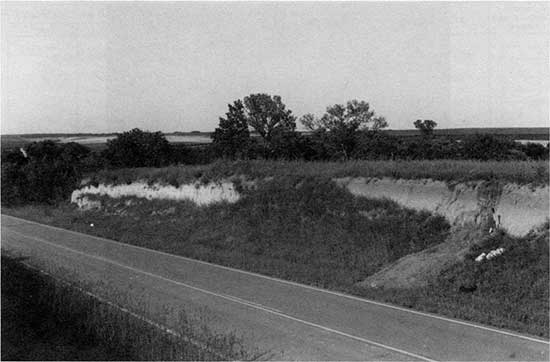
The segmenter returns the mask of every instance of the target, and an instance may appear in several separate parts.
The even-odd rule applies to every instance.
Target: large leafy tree
[[[296,158],[300,157],[301,137],[295,130],[296,126],[296,119],[283,103],[280,96],[273,96],[262,93],[248,95],[243,101],[237,100],[229,108],[225,118],[220,118],[220,123],[212,136],[214,148],[219,155],[232,158],[239,157],[244,157],[247,151],[260,154],[268,158]],[[250,137],[250,130],[256,131],[262,141],[258,143]]]
[[[319,119],[315,118],[312,114],[307,114],[300,119],[301,123],[308,129],[322,136],[317,138],[323,139],[335,157],[347,159],[352,155],[356,145],[358,132],[367,130],[376,131],[388,126],[384,117],[376,116],[374,110],[371,109],[369,103],[364,101],[352,100],[345,105],[337,104],[327,107],[325,114]]]
[[[246,110],[248,125],[256,131],[265,141],[269,146],[275,134],[280,135],[285,132],[294,132],[296,127],[296,120],[291,111],[287,109],[282,101],[280,96],[271,96],[267,94],[252,94],[244,98],[244,103]]]
[[[213,141],[213,146],[217,154],[230,158],[243,157],[248,150],[250,143],[250,133],[248,128],[248,124],[243,103],[241,100],[236,100],[232,105],[228,104],[228,111],[225,118],[220,117],[219,125],[215,130],[211,137]]]

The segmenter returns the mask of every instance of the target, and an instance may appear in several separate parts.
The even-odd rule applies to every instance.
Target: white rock
[[[477,257],[475,259],[476,262],[480,262],[481,261],[485,258],[486,255],[487,254],[483,253],[481,254]]]

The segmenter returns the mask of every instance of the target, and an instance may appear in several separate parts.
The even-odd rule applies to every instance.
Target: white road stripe
[[[273,309],[239,298],[214,292],[187,284],[145,271],[107,259],[103,257],[88,254],[65,246],[59,245],[38,237],[29,236],[13,230],[8,230],[8,232],[15,234],[27,239],[40,242],[81,255],[91,258],[142,274],[165,281],[210,295],[214,296],[253,308],[288,319],[313,327],[329,332],[350,338],[367,344],[372,345],[425,361],[434,362],[435,360],[383,344],[337,330],[311,322],[297,318]]]
[[[441,320],[448,322],[497,333],[535,342],[550,345],[550,341],[490,327],[428,313],[417,311],[389,304],[338,292],[328,290],[308,285],[272,277],[256,273],[225,266],[186,257],[130,244],[116,241],[100,237],[71,230],[40,223],[7,215],[9,217],[20,221],[24,223],[34,224],[55,230],[65,231],[77,235],[81,235],[94,238],[102,241],[158,254],[211,266],[222,269],[253,276],[285,284],[334,295],[366,303],[426,317]]]

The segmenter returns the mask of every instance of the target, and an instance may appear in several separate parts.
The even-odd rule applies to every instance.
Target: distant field
[[[531,141],[535,140],[550,141],[550,128],[546,127],[533,127],[525,128],[513,127],[511,128],[465,128],[443,129],[436,129],[433,133],[437,136],[445,136],[455,138],[460,138],[468,135],[477,134],[489,134],[497,136],[506,136],[511,137],[516,140],[520,140]],[[402,137],[410,137],[419,136],[420,132],[415,129],[409,129],[407,130],[388,130],[387,132],[392,135]]]
[[[37,134],[31,135],[1,135],[1,145],[2,149],[7,149],[23,147],[27,144],[33,142],[37,142],[45,140],[52,140],[56,142],[63,143],[76,142],[97,150],[104,148],[108,140],[116,138],[116,134],[102,134],[98,135],[90,134],[53,134],[49,135]],[[172,143],[199,144],[207,144],[211,142],[211,139],[209,133],[190,133],[188,134],[165,134],[168,141]]]
[[[30,142],[28,140],[20,136],[14,135],[1,135],[1,148],[4,149],[8,149],[21,147],[25,145]]]
[[[113,133],[109,134],[102,133],[98,134],[85,133],[69,134],[56,133],[58,134],[35,134],[1,135],[1,145],[3,149],[21,147],[27,143],[49,139],[62,143],[75,142],[88,146],[93,149],[99,149],[103,148],[107,141],[117,136]],[[460,138],[467,135],[478,134],[487,134],[510,137],[522,143],[532,142],[536,143],[547,144],[550,140],[550,135],[549,128],[541,127],[536,128],[471,128],[439,129],[435,130],[435,136],[445,136],[455,138]],[[174,133],[164,133],[170,143],[203,144],[211,143],[210,132],[191,132],[187,133],[179,132]],[[418,137],[420,134],[418,130],[408,129],[410,130],[386,130],[391,135],[402,137]],[[303,134],[308,134],[308,132],[303,132]]]
[[[211,141],[210,136],[201,134],[199,135],[165,135],[167,140],[172,143],[210,143]],[[117,136],[111,135],[113,136],[102,136],[98,137],[90,136],[86,137],[86,136],[59,138],[59,142],[64,143],[75,142],[86,145],[89,144],[96,144],[105,143],[109,140],[113,139]]]

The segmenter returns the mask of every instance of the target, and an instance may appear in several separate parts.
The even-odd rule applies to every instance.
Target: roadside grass
[[[498,180],[504,182],[513,182],[519,184],[532,184],[536,185],[549,184],[549,165],[547,161],[474,161],[452,160],[390,161],[368,161],[364,160],[339,162],[271,161],[263,160],[235,161],[219,160],[208,165],[190,166],[173,166],[162,168],[142,168],[107,170],[88,175],[91,183],[105,183],[118,184],[129,183],[139,180],[144,180],[152,183],[157,182],[171,184],[175,186],[200,180],[205,183],[209,181],[216,181],[236,175],[243,175],[250,179],[262,179],[268,177],[274,177],[278,178],[287,176],[337,178],[342,177],[387,177],[407,179],[432,179],[452,183],[483,180]]]
[[[548,224],[520,239],[512,237],[502,232],[489,236],[479,244],[472,246],[464,261],[454,265],[441,272],[437,279],[425,288],[402,290],[385,290],[353,288],[352,293],[412,308],[477,322],[548,338],[549,333],[549,231]],[[487,253],[500,247],[504,248],[504,253],[490,260],[476,262],[475,258],[483,252]]]
[[[339,187],[327,176],[313,176],[290,169],[287,175],[279,176],[273,180],[258,177],[256,187],[242,189],[242,199],[233,204],[222,203],[200,208],[191,202],[140,199],[133,197],[114,199],[89,195],[90,199],[100,200],[103,205],[101,210],[80,211],[75,206],[65,203],[58,206],[30,206],[2,210],[9,214],[36,221],[166,252],[379,300],[417,309],[532,334],[548,337],[548,232],[515,239],[499,232],[481,243],[483,249],[503,245],[507,252],[494,259],[480,264],[468,259],[444,271],[429,287],[405,290],[381,290],[370,288],[358,288],[356,284],[400,257],[426,249],[445,240],[449,234],[449,225],[443,217],[403,208],[391,201],[353,197],[346,189]],[[147,169],[137,169],[130,172],[140,172]],[[160,169],[161,174],[171,169]]]
[[[8,213],[30,219],[171,253],[259,272],[270,275],[330,288],[350,286],[402,256],[442,242],[448,234],[450,226],[443,217],[403,208],[388,200],[372,200],[355,197],[329,179],[321,178],[289,176],[275,180],[258,182],[256,188],[243,190],[243,197],[234,204],[222,203],[200,208],[189,202],[130,198],[112,199],[90,195],[90,199],[102,200],[103,209],[83,212],[70,205],[65,204],[55,208],[44,206],[30,206],[12,209]]]
[[[207,327],[190,318],[183,311],[178,314],[177,327],[174,335],[152,325],[100,299],[85,293],[79,288],[62,282],[58,279],[42,273],[23,264],[20,259],[2,254],[1,260],[2,298],[1,360],[222,360],[249,359],[254,357],[244,350],[240,340],[232,334],[222,335],[211,333]],[[139,311],[142,316],[145,311]]]

